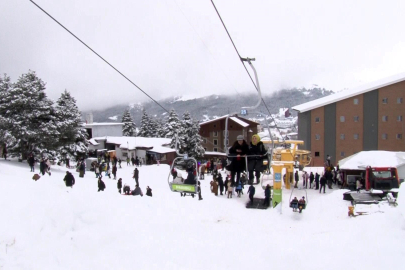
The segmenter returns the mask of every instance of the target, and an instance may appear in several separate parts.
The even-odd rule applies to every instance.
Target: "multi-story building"
[[[305,144],[304,148],[312,151],[312,166],[322,166],[328,154],[330,155],[332,163],[336,164],[339,160],[361,151],[375,150],[398,151],[405,151],[405,143],[404,139],[405,129],[404,123],[405,109],[405,73],[347,90],[319,99],[293,107],[298,113],[298,139],[303,140]]]
[[[219,152],[225,152],[225,128],[226,116],[223,116],[216,119],[207,121],[200,124],[200,130],[199,134],[203,137],[203,141],[202,145],[206,151]],[[235,115],[236,116],[229,117],[228,124],[229,140],[228,145],[230,147],[235,142],[238,135],[243,135],[245,140],[249,143],[251,140],[252,135],[257,134],[257,129],[258,123]]]

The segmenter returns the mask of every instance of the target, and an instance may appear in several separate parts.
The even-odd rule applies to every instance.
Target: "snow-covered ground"
[[[79,178],[77,173],[72,169],[77,184],[72,188],[65,187],[63,180],[66,169],[58,166],[52,166],[52,176],[45,175],[35,183],[27,163],[0,160],[0,177],[0,269],[205,269],[402,269],[405,255],[405,198],[399,198],[399,206],[395,208],[384,203],[373,207],[372,214],[349,218],[347,214],[349,203],[342,200],[343,190],[327,190],[327,194],[320,194],[314,190],[308,190],[309,207],[301,214],[292,212],[288,206],[290,190],[283,190],[284,201],[280,209],[254,210],[246,209],[245,204],[248,199],[246,193],[240,198],[227,199],[224,195],[216,197],[209,190],[210,175],[201,181],[203,201],[170,192],[167,182],[169,167],[165,165],[141,166],[140,171],[140,184],[144,194],[147,184],[153,189],[153,197],[124,196],[117,193],[116,180],[104,178],[107,187],[104,192],[97,192],[97,183],[94,173],[88,171],[84,178]],[[128,167],[123,161],[123,168],[118,170],[118,176],[134,188],[134,181],[131,177],[134,167]],[[256,191],[258,196],[263,197],[263,190],[257,186]],[[305,194],[299,189],[293,196],[299,196]]]

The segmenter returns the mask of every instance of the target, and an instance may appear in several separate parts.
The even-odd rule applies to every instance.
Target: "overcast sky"
[[[334,91],[338,91],[405,71],[405,0],[382,1],[378,0],[304,0],[290,1],[268,0],[258,1],[216,0],[215,3],[242,57],[255,57],[262,93],[269,94],[282,88],[319,86]],[[205,96],[211,94],[236,94],[249,93],[255,96],[255,91],[210,1],[203,0],[34,0],[39,5],[154,98],[158,100],[170,96]],[[0,0],[0,74],[7,73],[13,81],[30,69],[36,71],[38,76],[47,83],[46,94],[56,100],[66,88],[75,97],[81,110],[98,109],[116,104],[141,102],[148,99],[138,90],[53,21],[28,0]]]

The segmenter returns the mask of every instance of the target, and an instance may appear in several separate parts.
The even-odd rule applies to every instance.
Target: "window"
[[[354,122],[359,122],[359,116],[354,116]]]
[[[396,138],[398,139],[402,139],[402,134],[396,134]]]
[[[344,157],[345,156],[345,152],[342,151],[340,154],[341,157]]]
[[[345,139],[345,135],[344,134],[340,134],[340,139],[343,140]]]
[[[319,157],[320,156],[320,152],[315,152],[315,157]]]
[[[397,121],[401,122],[402,120],[402,116],[400,115],[401,116],[397,116]]]
[[[213,142],[214,145],[218,145],[218,140],[216,139],[214,139]]]
[[[382,120],[383,122],[387,122],[388,120],[388,116],[382,116]]]
[[[383,134],[382,135],[382,139],[385,140],[388,138],[387,134],[385,133]]]
[[[214,137],[218,137],[218,132],[216,131],[214,131],[213,134]]]
[[[205,144],[207,143],[207,139],[204,138],[203,141],[204,145]]]
[[[315,117],[315,122],[318,123],[320,122],[320,118],[319,117]]]
[[[354,139],[357,140],[359,139],[359,134],[354,134]]]
[[[340,116],[340,122],[345,122],[345,116]]]
[[[383,104],[388,104],[388,98],[383,98],[382,101]]]
[[[353,99],[354,105],[358,105],[359,101],[358,98],[355,98]]]
[[[315,138],[316,140],[320,140],[320,135],[319,134],[315,134]]]
[[[402,104],[403,100],[403,98],[401,97],[399,98],[397,98],[397,104]]]
[[[218,152],[218,148],[213,148],[214,153],[215,152]]]

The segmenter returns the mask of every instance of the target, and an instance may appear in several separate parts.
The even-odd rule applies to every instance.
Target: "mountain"
[[[174,109],[181,118],[185,111],[189,112],[193,119],[204,121],[230,113],[239,113],[242,107],[253,106],[257,103],[257,96],[253,95],[236,95],[232,96],[224,95],[213,95],[205,97],[192,99],[185,99],[181,97],[175,97],[158,101],[162,106],[168,110]],[[267,96],[262,96],[271,114],[278,113],[279,108],[290,108],[297,105],[329,95],[334,93],[333,91],[317,88],[310,89],[300,88],[292,88],[294,89],[281,90]],[[142,113],[142,109],[145,108],[148,115],[160,118],[164,118],[169,114],[155,103],[151,101],[147,102],[127,105],[123,104],[97,111],[92,111],[94,122],[120,122],[124,111],[128,107],[130,107],[131,115],[139,128]],[[255,110],[265,114],[269,114],[265,106],[261,105]],[[249,114],[247,118],[257,118],[255,114]],[[90,112],[82,112],[84,116]],[[293,110],[291,113],[295,114]]]

